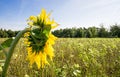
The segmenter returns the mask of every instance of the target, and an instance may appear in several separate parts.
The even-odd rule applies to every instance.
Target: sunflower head
[[[58,26],[58,25],[54,20],[50,20],[50,12],[48,15],[45,10],[46,9],[42,9],[41,13],[37,16],[30,16],[28,20],[29,20],[28,24],[29,26],[30,32],[29,32],[24,35],[26,39],[25,43],[27,44],[28,57],[27,57],[30,62],[31,66],[34,62],[38,65],[39,68],[47,63],[48,64],[47,60],[47,56],[51,57],[50,58],[50,59],[54,56],[53,52],[53,48],[52,47],[53,43],[56,38],[55,36],[51,34],[51,29],[52,29]],[[37,56],[37,58],[34,58],[39,60],[34,60],[31,58],[35,57]]]

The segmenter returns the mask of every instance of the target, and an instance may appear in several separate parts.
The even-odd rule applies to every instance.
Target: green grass
[[[26,60],[27,53],[24,45],[23,40],[20,40],[14,52],[15,52],[12,57],[12,59],[10,63],[9,69],[7,73],[8,77],[24,77],[26,74],[30,76],[31,77],[120,77],[120,39],[118,38],[61,38],[57,40],[55,45],[54,46],[55,51],[55,56],[53,60],[54,61],[49,63],[51,64],[50,66],[46,66],[46,68],[42,69],[37,69],[36,66],[32,66],[34,67],[32,68],[29,67],[29,63]],[[1,52],[0,55],[0,59],[4,59],[5,58]],[[3,38],[0,42],[4,40]]]

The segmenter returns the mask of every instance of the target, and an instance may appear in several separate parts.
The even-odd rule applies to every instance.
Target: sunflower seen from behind
[[[35,63],[36,64],[38,68],[42,68],[46,65],[49,65],[48,59],[52,60],[54,56],[54,50],[52,46],[53,44],[54,46],[54,41],[58,38],[54,36],[51,32],[52,29],[58,26],[58,25],[55,21],[50,19],[50,12],[48,15],[45,10],[46,9],[42,9],[41,13],[37,16],[30,16],[28,20],[29,21],[28,23],[30,31],[31,32],[28,32],[24,34],[25,40],[25,44],[27,45],[26,50],[27,48],[27,52],[28,54],[27,59],[30,63],[30,67],[31,66]]]

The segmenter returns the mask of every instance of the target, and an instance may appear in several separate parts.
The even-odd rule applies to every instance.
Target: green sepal
[[[38,29],[33,29],[31,32],[34,37],[40,39],[41,37],[40,32],[41,34],[41,29],[37,28]]]
[[[49,31],[45,30],[43,32],[46,37],[48,38],[49,35]]]
[[[48,37],[51,29],[51,25],[47,25],[43,27],[45,28],[44,29],[43,32],[48,39]]]
[[[0,46],[0,50],[2,50],[4,48],[10,47],[11,44],[13,40],[14,39],[10,38],[6,40],[2,43],[1,42],[2,49]]]
[[[39,53],[41,51],[43,51],[45,44],[48,38],[44,35],[46,34],[43,34],[42,32],[38,34],[37,35],[36,37],[36,33],[31,33],[31,36],[28,37],[29,41],[31,42],[30,47],[32,47],[32,52]],[[38,37],[39,35],[39,39]]]
[[[45,25],[42,23],[41,22],[41,26],[33,26],[31,32],[30,31],[31,34],[28,38],[30,42],[31,42],[30,47],[32,47],[32,52],[39,53],[41,50],[43,53],[43,50],[47,40],[48,40],[50,31],[51,29],[51,25]]]

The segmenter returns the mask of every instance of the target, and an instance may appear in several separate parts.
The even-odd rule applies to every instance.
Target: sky
[[[33,15],[37,16],[40,12],[42,8],[46,9],[48,13],[51,12],[52,12],[51,17],[51,19],[53,19],[59,24],[60,24],[57,28],[57,29],[64,28],[68,28],[77,27],[75,28],[82,27],[90,27],[94,26],[99,27],[103,24],[105,28],[106,26],[108,29],[111,25],[116,24],[114,23],[120,24],[120,0],[0,0],[0,28],[7,29],[17,30],[21,30],[27,27],[27,20],[29,17],[29,16]]]

